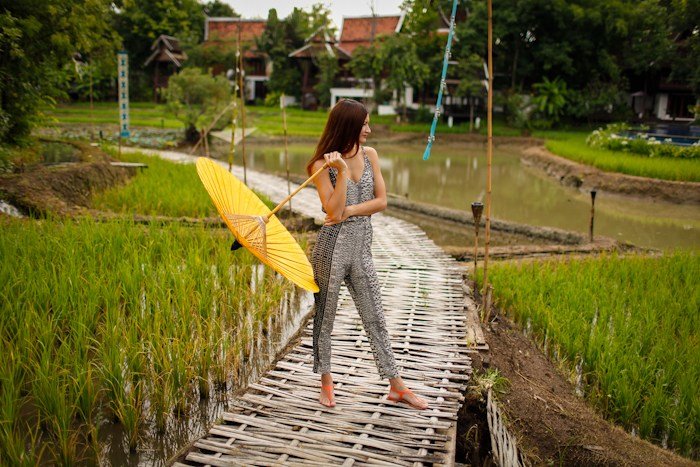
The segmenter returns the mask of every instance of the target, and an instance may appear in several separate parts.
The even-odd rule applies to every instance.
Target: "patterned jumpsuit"
[[[312,262],[315,278],[320,290],[315,295],[315,310],[313,334],[314,373],[329,373],[331,369],[331,336],[337,307],[340,285],[345,282],[361,318],[381,378],[393,378],[399,376],[385,322],[379,282],[374,267],[371,250],[372,238],[372,227],[369,216],[353,216],[340,223],[321,227],[312,255]],[[372,167],[363,147],[364,168],[360,180],[356,183],[348,176],[347,185],[346,205],[358,204],[374,199],[374,183]],[[332,185],[336,185],[337,170],[330,167],[329,172]]]

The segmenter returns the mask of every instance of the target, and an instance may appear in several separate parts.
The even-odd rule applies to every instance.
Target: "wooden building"
[[[153,62],[154,66],[153,80],[154,92],[154,99],[158,101],[159,91],[160,88],[167,88],[169,77],[182,67],[183,62],[187,59],[187,54],[183,51],[178,39],[174,37],[166,35],[160,35],[154,42],[151,47],[152,53],[144,63],[145,68]]]

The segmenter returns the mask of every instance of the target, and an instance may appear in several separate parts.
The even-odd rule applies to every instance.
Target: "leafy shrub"
[[[533,88],[536,94],[533,100],[541,120],[548,120],[552,124],[556,124],[564,113],[564,109],[566,108],[568,99],[568,93],[567,84],[558,77],[552,81],[545,77],[542,82],[534,84]]]
[[[205,122],[210,122],[219,111],[223,107],[230,101],[230,85],[223,76],[213,77],[197,68],[186,68],[178,74],[170,78],[168,87],[166,91],[167,109],[186,125],[186,139],[191,142],[196,141],[199,135],[196,127],[204,126]]]
[[[264,105],[268,107],[276,107],[280,106],[280,100],[282,93],[278,91],[269,91],[266,95],[266,96],[264,100]]]
[[[411,121],[415,123],[428,123],[432,122],[433,114],[427,106],[421,106],[413,113]]]
[[[530,117],[533,112],[535,107],[531,104],[532,96],[507,92],[497,97],[497,104],[502,105],[505,113],[506,121],[510,126],[523,130],[531,128]]]

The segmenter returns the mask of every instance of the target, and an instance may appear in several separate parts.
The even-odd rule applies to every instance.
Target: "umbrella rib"
[[[224,200],[222,194],[222,184],[220,180],[219,174],[215,167],[213,162],[207,159],[207,164],[211,182],[210,186],[213,192],[212,195],[215,200],[215,204],[220,215],[225,211],[224,206]]]

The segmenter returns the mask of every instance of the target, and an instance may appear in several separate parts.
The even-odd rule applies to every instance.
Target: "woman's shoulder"
[[[378,160],[378,156],[379,157],[377,152],[374,148],[366,146],[363,146],[363,148],[368,157],[372,158],[370,159]]]
[[[325,159],[321,158],[315,161],[314,161],[311,167],[313,173],[320,169],[325,163],[326,162]]]

